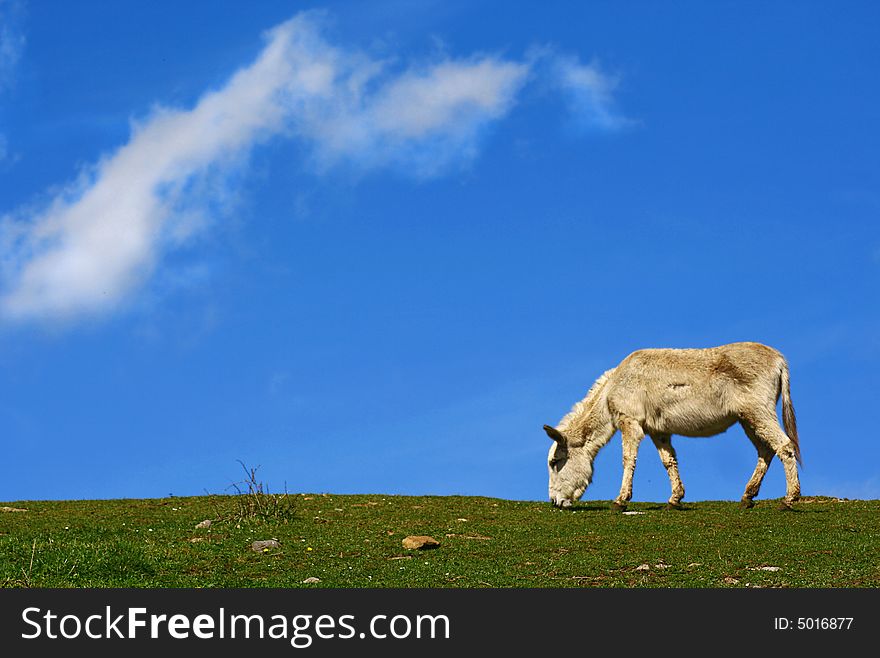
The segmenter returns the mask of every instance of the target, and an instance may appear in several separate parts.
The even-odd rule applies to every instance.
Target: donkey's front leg
[[[619,495],[612,505],[612,509],[616,511],[624,511],[632,496],[632,484],[639,444],[644,437],[644,432],[638,423],[629,419],[621,418],[619,422],[622,437],[623,455],[623,478]]]
[[[662,462],[667,471],[672,491],[671,496],[667,504],[667,509],[681,509],[680,502],[686,493],[679,474],[676,453],[671,443],[671,435],[664,434],[651,436],[653,442],[658,451]]]

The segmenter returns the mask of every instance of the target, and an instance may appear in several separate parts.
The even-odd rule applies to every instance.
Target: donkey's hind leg
[[[752,417],[746,417],[744,425],[751,425],[758,439],[767,444],[779,458],[783,465],[786,479],[786,494],[782,505],[782,509],[791,509],[791,505],[800,498],[800,487],[795,456],[795,449],[792,442],[779,425],[774,408],[773,412],[759,413]]]
[[[763,480],[775,453],[771,447],[759,437],[749,423],[741,420],[741,424],[746,434],[755,447],[758,453],[758,461],[754,471],[746,486],[740,505],[743,508],[750,508],[754,506],[753,498],[758,495]]]
[[[679,474],[676,453],[671,443],[671,435],[665,434],[650,436],[657,449],[662,462],[667,471],[670,481],[672,494],[667,504],[667,509],[681,509],[680,502],[684,496],[685,490]]]

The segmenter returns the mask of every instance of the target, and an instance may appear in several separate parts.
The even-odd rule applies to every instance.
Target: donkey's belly
[[[734,417],[725,417],[723,418],[713,419],[704,423],[689,422],[669,423],[666,433],[690,437],[710,437],[724,432],[738,420]]]
[[[693,397],[684,397],[677,400],[667,400],[662,404],[646,409],[645,428],[648,433],[673,434],[691,437],[709,437],[723,432],[737,421],[737,417],[721,408],[711,399],[697,399]]]

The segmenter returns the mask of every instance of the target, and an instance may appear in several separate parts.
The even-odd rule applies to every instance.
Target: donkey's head
[[[566,508],[571,506],[573,502],[579,500],[590,483],[592,476],[592,465],[593,457],[582,442],[574,443],[561,431],[548,425],[544,425],[544,430],[553,441],[548,454],[549,486],[549,493],[550,499],[554,506]]]

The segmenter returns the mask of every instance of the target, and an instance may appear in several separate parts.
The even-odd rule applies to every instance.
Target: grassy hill
[[[26,510],[0,512],[0,587],[378,587],[880,587],[880,501],[805,498],[792,513],[777,511],[777,500],[761,500],[753,510],[740,510],[735,502],[690,502],[683,511],[666,511],[660,503],[632,503],[629,514],[611,513],[606,502],[585,501],[571,510],[558,510],[545,503],[466,497],[301,494],[273,497],[242,493],[238,495],[136,500],[11,502],[1,506]],[[430,535],[441,543],[433,550],[406,550],[401,543],[406,535]],[[261,552],[251,550],[252,541],[276,538],[280,546]],[[197,523],[211,518],[211,527],[196,529]],[[303,584],[310,577],[321,582]]]

